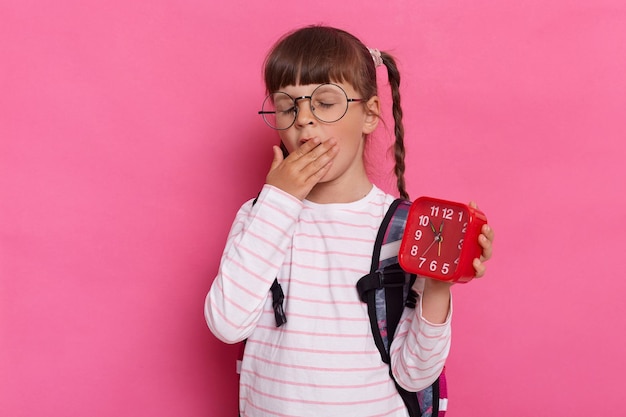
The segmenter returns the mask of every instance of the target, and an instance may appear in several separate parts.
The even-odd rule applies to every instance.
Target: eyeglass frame
[[[289,94],[283,91],[278,91],[268,94],[264,100],[262,106],[263,107],[266,101],[274,94],[281,93],[286,95],[294,101],[294,114],[293,121],[286,128],[278,128],[273,126],[269,123],[264,115],[267,114],[276,114],[276,111],[265,111],[261,110],[257,113],[263,116],[264,122],[271,128],[275,130],[286,130],[292,127],[295,123],[297,119],[299,110],[298,101],[304,99],[308,99],[311,113],[317,120],[323,123],[334,123],[339,121],[346,115],[349,108],[349,104],[352,102],[363,102],[368,100],[361,98],[349,98],[345,90],[340,86],[334,83],[322,83],[315,88],[310,95],[299,96],[294,98]],[[334,86],[338,88],[342,91],[347,101],[345,110],[341,116],[335,120],[331,121],[326,121],[319,118],[315,113],[312,102],[312,97],[319,88],[327,85]]]

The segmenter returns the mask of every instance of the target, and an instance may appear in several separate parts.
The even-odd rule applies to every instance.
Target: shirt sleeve
[[[441,324],[434,324],[427,321],[422,315],[422,296],[421,289],[418,289],[419,299],[415,309],[405,308],[391,347],[391,363],[393,376],[401,387],[409,391],[416,392],[428,387],[438,378],[442,371],[449,353],[451,340],[452,300],[450,304],[450,309],[445,322]],[[422,286],[418,277],[416,288]]]
[[[252,333],[262,313],[271,285],[278,274],[288,251],[300,212],[304,206],[300,200],[272,186],[265,185],[254,204],[250,201],[243,205],[237,214],[230,230],[217,274],[205,299],[204,312],[207,325],[217,338],[227,343],[235,343],[245,339]]]

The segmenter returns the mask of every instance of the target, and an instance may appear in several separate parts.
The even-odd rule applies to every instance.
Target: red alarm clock
[[[461,203],[426,197],[420,197],[413,202],[409,210],[405,230],[398,254],[399,263],[405,271],[422,276],[444,281],[465,283],[469,281],[475,277],[475,270],[472,264],[474,258],[480,258],[483,249],[478,243],[478,237],[481,233],[482,226],[487,223],[487,219],[482,211]]]

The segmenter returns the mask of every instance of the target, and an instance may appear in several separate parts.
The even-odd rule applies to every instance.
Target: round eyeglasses
[[[263,118],[266,124],[272,128],[278,130],[285,130],[291,127],[295,122],[299,111],[298,100],[309,99],[310,103],[310,109],[315,118],[320,121],[326,123],[338,122],[347,112],[349,103],[365,101],[364,99],[348,98],[346,92],[338,85],[330,83],[320,84],[309,96],[293,97],[284,92],[277,92],[269,94],[265,99],[262,106],[262,110],[258,112]]]

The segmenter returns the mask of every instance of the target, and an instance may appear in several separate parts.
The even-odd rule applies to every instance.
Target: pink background
[[[486,279],[455,287],[454,343],[448,366],[451,417],[618,415],[623,412],[625,320],[626,144],[626,4],[623,0],[437,1],[252,2],[76,0],[2,0],[0,8],[0,416],[235,416],[236,404],[235,347],[218,343],[203,323],[202,304],[217,267],[227,231],[239,204],[256,194],[262,184],[276,138],[256,115],[264,94],[259,72],[264,54],[279,35],[299,25],[322,22],[349,29],[372,47],[394,52],[400,61],[408,147],[408,180],[411,196],[428,195],[460,201],[477,200],[496,230],[496,251]],[[380,179],[391,167],[378,149],[374,174],[384,189],[391,183]],[[390,133],[382,128],[374,139],[387,146]]]

